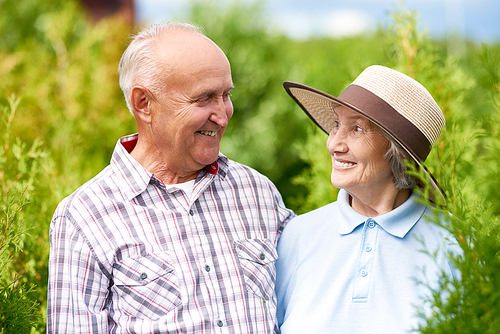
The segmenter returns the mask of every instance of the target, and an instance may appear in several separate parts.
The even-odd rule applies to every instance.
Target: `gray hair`
[[[132,38],[131,42],[123,54],[119,64],[119,84],[124,94],[128,109],[133,114],[133,110],[130,99],[131,92],[134,86],[140,85],[146,87],[154,94],[160,94],[162,85],[162,76],[158,74],[162,66],[155,54],[155,40],[173,30],[182,30],[191,31],[202,35],[206,35],[201,27],[189,23],[168,21],[168,22],[154,25],[140,32]]]
[[[407,152],[389,135],[383,130],[382,131],[389,142],[389,147],[384,157],[390,164],[391,169],[393,176],[393,181],[397,189],[411,189],[422,186],[422,184],[419,178],[415,176],[406,174],[408,168],[405,164],[404,160],[414,161]]]

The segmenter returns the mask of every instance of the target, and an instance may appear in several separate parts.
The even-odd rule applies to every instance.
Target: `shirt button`
[[[217,323],[218,327],[223,327],[223,322],[220,320],[219,319]]]
[[[206,265],[205,268],[205,269],[208,273],[211,269],[209,265]]]
[[[372,249],[373,248],[369,245],[366,245],[365,250],[366,252],[370,252]]]
[[[372,220],[370,219],[366,222],[368,222],[368,226],[371,230],[372,229],[375,227],[375,222]]]
[[[363,277],[367,276],[368,273],[367,270],[363,270],[365,269],[361,270],[360,275]]]
[[[189,212],[189,213],[192,217],[194,214],[193,210],[190,209]]]
[[[265,260],[266,257],[265,256],[262,252],[259,256],[259,257],[261,260]]]
[[[145,272],[141,274],[140,277],[142,280],[146,279],[147,277],[147,272],[146,274]]]

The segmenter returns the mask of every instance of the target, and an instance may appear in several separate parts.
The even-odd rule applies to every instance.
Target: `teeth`
[[[201,131],[199,132],[205,135],[215,137],[217,135],[217,131]]]
[[[334,162],[336,166],[343,167],[349,167],[354,165],[354,163],[346,163],[335,160],[335,162]]]

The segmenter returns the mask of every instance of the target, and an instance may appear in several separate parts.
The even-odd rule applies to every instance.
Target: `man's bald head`
[[[170,21],[166,23],[154,25],[142,31],[133,37],[132,41],[123,54],[119,64],[120,86],[124,94],[129,110],[133,114],[130,98],[131,92],[134,86],[142,86],[149,89],[153,93],[164,91],[163,87],[166,77],[174,73],[179,66],[187,68],[196,63],[196,57],[203,57],[207,50],[215,51],[211,54],[223,55],[222,50],[205,35],[203,29],[193,24]]]

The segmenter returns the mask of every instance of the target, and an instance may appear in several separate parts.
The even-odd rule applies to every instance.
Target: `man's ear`
[[[151,123],[151,107],[153,100],[153,98],[149,90],[144,87],[140,86],[134,86],[131,92],[131,105],[134,111],[135,117],[140,119],[143,122],[147,124]]]

